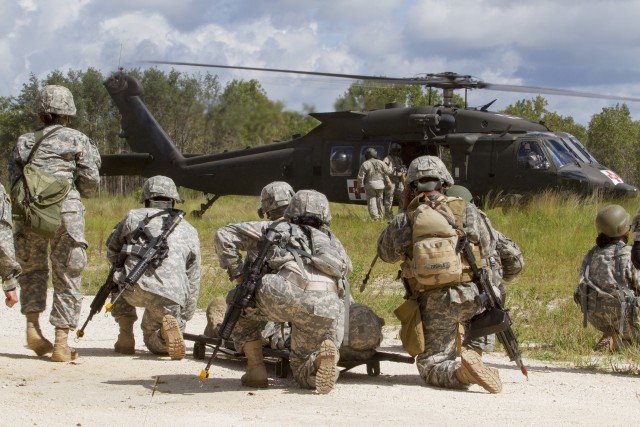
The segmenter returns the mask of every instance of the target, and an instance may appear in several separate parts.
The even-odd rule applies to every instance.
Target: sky
[[[171,66],[145,64],[142,60],[160,60],[393,77],[413,77],[420,74],[450,71],[474,76],[488,83],[557,88],[640,98],[640,0],[304,0],[18,0],[4,1],[0,5],[0,96],[17,95],[32,73],[41,79],[52,71],[85,70],[91,66],[106,75],[118,69],[157,67],[169,71]],[[233,79],[258,79],[271,100],[282,101],[288,110],[301,111],[306,104],[320,111],[332,111],[336,98],[345,92],[353,80],[175,66],[179,71],[216,73],[223,84]],[[616,101],[543,95],[549,102],[548,109],[587,125],[592,115],[616,105]],[[470,106],[481,106],[497,98],[491,109],[497,111],[521,99],[531,99],[537,95],[474,89],[468,96]],[[634,120],[640,120],[640,102],[627,103]]]

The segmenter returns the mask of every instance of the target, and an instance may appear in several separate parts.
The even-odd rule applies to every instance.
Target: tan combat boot
[[[208,337],[218,337],[220,324],[223,322],[227,306],[226,302],[224,297],[218,296],[212,300],[208,306],[206,311],[207,323],[206,327],[204,331],[204,335]]]
[[[55,362],[66,362],[74,360],[77,358],[77,351],[73,348],[68,345],[68,340],[69,328],[56,328],[55,333],[55,340],[51,360]]]
[[[125,316],[118,319],[119,329],[119,333],[118,338],[114,346],[115,352],[123,354],[135,354],[135,340],[133,332],[133,326],[136,320],[136,318],[129,316]]]
[[[262,340],[247,341],[243,347],[243,351],[247,360],[246,373],[241,378],[241,384],[248,387],[259,388],[264,388],[268,387],[267,373],[263,358],[262,345]]]
[[[463,347],[461,357],[462,363],[458,369],[456,369],[455,374],[458,380],[463,384],[477,384],[491,393],[501,393],[502,387],[498,369],[488,367],[483,364],[480,354],[472,349]]]
[[[174,360],[180,360],[184,358],[186,351],[185,342],[177,321],[173,315],[165,315],[162,320],[161,335],[164,340],[169,356]]]
[[[319,354],[315,362],[317,368],[316,375],[316,391],[320,394],[327,394],[334,388],[337,375],[337,368],[336,370],[338,350],[332,340],[326,340],[321,343]]]
[[[40,313],[26,313],[27,323],[27,347],[32,350],[39,356],[43,356],[53,351],[53,344],[42,335],[39,324],[39,317]]]

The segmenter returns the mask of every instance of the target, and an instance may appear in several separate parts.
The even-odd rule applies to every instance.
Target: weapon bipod
[[[367,374],[370,376],[378,376],[380,373],[380,361],[387,361],[412,364],[415,362],[414,357],[395,353],[383,352],[376,351],[371,357],[360,360],[345,360],[341,357],[338,362],[338,366],[344,368],[341,372],[345,372],[361,365],[366,365]],[[206,347],[214,348],[220,342],[219,338],[210,337],[203,335],[199,335],[184,333],[183,336],[185,340],[194,341],[193,357],[198,360],[203,360],[206,355]],[[263,347],[263,353],[265,357],[276,359],[275,368],[276,375],[280,378],[287,378],[289,370],[289,350],[277,350],[267,347]],[[245,354],[237,352],[233,349],[221,346],[219,352],[235,358],[242,358]]]
[[[206,193],[204,195],[206,199],[206,203],[201,203],[200,206],[200,210],[195,210],[191,211],[191,216],[195,218],[201,218],[204,214],[215,202],[220,196],[221,195],[214,195],[213,199],[208,197],[210,196]]]

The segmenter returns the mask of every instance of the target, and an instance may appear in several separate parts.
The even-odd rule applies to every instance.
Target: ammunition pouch
[[[394,310],[394,314],[401,321],[400,338],[404,348],[411,357],[424,352],[425,342],[421,315],[419,303],[414,299],[406,299],[399,307]]]

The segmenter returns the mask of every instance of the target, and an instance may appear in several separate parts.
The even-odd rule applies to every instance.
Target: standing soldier
[[[401,149],[400,145],[396,143],[392,143],[389,150],[389,154],[384,158],[383,162],[390,168],[392,172],[388,177],[389,183],[384,190],[384,199],[385,217],[389,220],[393,218],[393,206],[394,198],[398,203],[400,213],[404,210],[403,202],[404,202],[403,194],[404,190],[404,181],[407,169],[402,160],[401,155]]]
[[[359,170],[358,177],[359,183],[364,186],[367,200],[368,210],[371,218],[375,221],[380,220],[383,213],[383,195],[388,176],[392,173],[391,169],[383,162],[377,159],[377,153],[375,148],[370,147],[365,152],[365,156],[366,160],[362,164]]]
[[[0,210],[0,276],[2,279],[2,286],[5,296],[5,302],[8,307],[13,307],[18,301],[16,277],[21,273],[21,266],[17,263],[15,254],[12,231],[12,223],[11,204],[5,190],[4,186],[0,185]]]
[[[637,343],[640,338],[640,323],[638,317],[640,309],[638,305],[640,294],[640,274],[634,265],[640,260],[627,244],[630,228],[630,216],[622,206],[613,204],[604,207],[597,214],[595,223],[597,231],[596,244],[585,256],[581,268],[581,281],[574,293],[574,301],[582,307],[584,326],[589,323],[602,332],[602,336],[595,346],[594,350],[616,351],[625,343]],[[638,214],[634,221],[634,230],[638,230]]]
[[[135,307],[145,307],[141,325],[145,345],[153,354],[168,354],[174,360],[181,360],[185,354],[185,343],[182,335],[187,321],[191,319],[195,312],[200,286],[200,244],[197,232],[187,221],[181,220],[167,238],[168,253],[159,265],[149,267],[134,286],[122,290],[122,297],[115,302],[111,311],[121,330],[114,348],[117,353],[134,354],[135,348],[133,325],[137,318]],[[146,248],[151,240],[167,230],[180,212],[174,209],[175,202],[182,203],[174,182],[168,177],[154,176],[144,183],[140,201],[146,204],[144,208],[131,210],[121,222],[117,224],[107,240],[109,262],[119,267],[114,275],[114,281],[122,286],[126,275],[138,264],[141,247]]]
[[[44,127],[37,131],[20,136],[10,158],[9,169],[12,182],[16,183],[23,178],[23,169],[27,163],[35,169],[67,181],[72,186],[62,203],[60,214],[61,224],[51,239],[34,232],[23,218],[16,218],[15,245],[17,258],[23,269],[23,273],[18,280],[21,287],[20,301],[22,313],[27,317],[27,344],[39,357],[53,351],[51,360],[61,362],[73,360],[77,355],[75,349],[69,347],[67,341],[69,330],[76,328],[81,308],[81,274],[87,262],[87,242],[84,235],[85,224],[84,219],[85,209],[80,198],[91,196],[98,187],[101,160],[97,148],[86,135],[68,127],[70,117],[77,113],[71,92],[63,86],[49,85],[43,88],[37,96],[35,110]],[[39,314],[45,310],[49,275],[48,257],[51,261],[53,290],[53,298],[50,322],[55,328],[55,346],[42,335],[39,323]],[[38,141],[35,152],[31,152]]]
[[[268,386],[267,373],[263,359],[261,333],[267,320],[279,322],[292,322],[290,363],[295,379],[302,387],[313,388],[320,394],[326,394],[334,388],[337,372],[339,338],[342,334],[339,319],[343,312],[344,279],[352,270],[351,262],[341,243],[330,231],[331,216],[327,199],[324,195],[312,190],[301,190],[296,193],[285,212],[282,220],[269,223],[257,222],[248,222],[221,227],[216,234],[215,244],[221,267],[227,269],[230,278],[243,283],[243,266],[240,248],[249,251],[259,251],[263,242],[263,235],[269,228],[276,233],[276,244],[270,248],[266,258],[268,273],[263,275],[255,293],[255,307],[246,309],[237,323],[232,336],[237,351],[243,352],[247,358],[247,370],[240,380],[244,386],[264,388]]]
[[[491,393],[499,393],[502,387],[498,371],[483,364],[480,352],[472,341],[460,349],[461,362],[456,360],[459,323],[466,328],[473,317],[484,311],[478,287],[473,281],[473,274],[466,259],[456,250],[459,234],[463,231],[468,238],[480,268],[487,265],[487,260],[491,254],[489,225],[482,220],[479,210],[473,205],[459,198],[442,195],[446,189],[454,184],[453,179],[440,159],[433,156],[422,156],[413,160],[409,167],[405,184],[412,200],[406,207],[406,211],[397,215],[383,231],[378,240],[378,254],[383,261],[393,263],[402,260],[402,274],[407,292],[406,301],[396,312],[403,322],[401,333],[403,344],[409,352],[417,355],[416,361],[420,375],[428,385],[449,388],[468,388],[469,384],[478,384]]]

